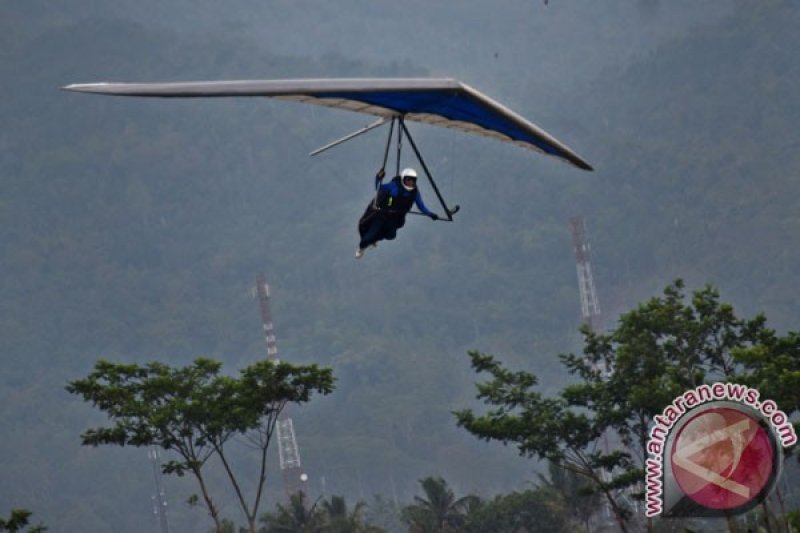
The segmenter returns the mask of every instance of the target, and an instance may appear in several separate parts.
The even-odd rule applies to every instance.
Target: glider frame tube
[[[390,126],[384,153],[383,163],[381,168],[385,169],[396,122],[398,122],[396,152],[396,175],[400,174],[400,167],[403,136],[407,139],[416,157],[436,195],[445,213],[446,218],[442,218],[438,220],[453,222],[453,215],[459,211],[460,206],[456,205],[452,209],[448,207],[433,177],[405,123],[404,116],[400,115],[392,118],[383,118],[348,135],[327,144],[308,154],[312,156],[316,155],[389,122]],[[377,190],[373,202],[373,207],[377,208]],[[409,214],[424,215],[418,211],[410,211]],[[379,186],[383,182],[380,177]]]
[[[391,118],[389,131],[384,152],[384,156],[381,169],[385,169],[392,140],[395,121],[398,123],[397,138],[396,169],[396,175],[400,175],[400,167],[403,135],[407,138],[417,159],[434,191],[441,205],[445,212],[447,218],[441,218],[438,220],[450,222],[453,222],[453,215],[459,211],[460,206],[456,205],[452,209],[448,207],[411,135],[402,116]],[[378,191],[383,179],[380,177],[373,202],[373,208],[378,209],[377,205]],[[409,211],[409,214],[418,215],[425,215],[418,211]]]
[[[398,119],[400,128],[399,131],[403,133],[408,140],[414,152],[417,159],[420,164],[440,203],[444,210],[447,217],[445,220],[441,218],[438,220],[453,222],[453,214],[457,213],[461,206],[456,205],[451,210],[447,205],[428,168],[413,139],[409,131],[406,126],[402,116]],[[411,211],[410,213],[420,215],[424,213]],[[398,163],[399,161],[399,151],[398,153]]]
[[[394,121],[394,118],[382,117],[376,121],[352,133],[331,142],[309,153],[309,156],[314,156],[349,140],[355,137],[372,130],[382,125],[390,120]]]

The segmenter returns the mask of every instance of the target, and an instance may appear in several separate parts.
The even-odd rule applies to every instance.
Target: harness
[[[396,166],[397,170],[396,175],[399,175],[403,137],[407,138],[414,153],[445,212],[446,218],[438,220],[453,221],[453,215],[460,210],[460,206],[456,205],[452,209],[448,207],[429,171],[414,141],[404,123],[404,116],[400,116],[391,118],[389,133],[387,138],[381,170],[382,174],[385,169],[388,160],[395,123],[397,122]],[[394,213],[402,212],[402,219],[408,213],[417,215],[422,213],[410,210],[416,197],[412,196],[407,209],[402,205],[398,205],[398,199],[387,199],[382,206],[380,201],[383,176],[378,177],[378,184],[376,192],[363,218],[381,211],[388,210]],[[401,193],[400,198],[404,197],[402,185],[400,183]]]
[[[400,177],[399,176],[392,179],[392,184],[394,184],[399,193],[396,197],[392,196],[390,191],[380,187],[377,196],[377,209],[381,211],[387,211],[392,214],[399,214],[404,216],[411,208],[416,198],[416,191],[408,191],[402,186]]]

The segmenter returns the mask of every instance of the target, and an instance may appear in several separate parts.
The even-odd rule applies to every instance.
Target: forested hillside
[[[143,531],[151,529],[152,473],[144,450],[81,449],[79,433],[100,419],[63,389],[67,381],[85,374],[97,359],[184,364],[201,355],[219,358],[230,371],[265,355],[257,306],[251,295],[257,273],[264,271],[273,289],[273,312],[282,359],[331,365],[338,380],[334,394],[292,414],[313,490],[365,499],[377,493],[407,501],[423,476],[442,475],[458,489],[490,496],[534,481],[534,464],[503,448],[478,442],[455,425],[451,412],[474,402],[467,349],[485,350],[537,373],[551,391],[567,381],[556,354],[577,349],[578,297],[567,219],[578,212],[586,218],[605,321],[682,275],[692,286],[711,281],[746,314],[762,310],[780,328],[796,328],[800,311],[793,293],[800,263],[794,237],[800,228],[794,191],[800,165],[796,127],[800,7],[790,1],[715,3],[718,7],[642,2],[612,9],[591,3],[513,2],[498,7],[491,25],[480,23],[486,6],[477,1],[452,12],[364,4],[334,13],[281,1],[265,10],[220,12],[213,2],[193,3],[186,23],[177,16],[189,3],[138,3],[123,7],[86,0],[53,7],[44,2],[9,2],[1,8],[0,167],[0,309],[0,424],[6,429],[0,449],[0,509],[25,506],[56,531]],[[446,194],[463,207],[453,225],[413,219],[397,238],[355,262],[356,226],[382,155],[382,134],[361,138],[311,160],[307,152],[369,121],[347,113],[267,100],[162,101],[86,96],[56,90],[67,83],[105,81],[428,75],[457,77],[497,97],[575,148],[598,169],[590,174],[498,142],[420,126],[413,130]],[[203,511],[182,504],[194,489],[171,477],[166,484],[175,531],[199,531],[207,525]],[[277,475],[267,494],[270,506],[280,495]],[[409,30],[386,22],[407,16]],[[328,26],[300,23],[328,16]]]
[[[715,25],[660,49],[628,68],[617,78],[607,77],[580,93],[576,105],[599,114],[598,128],[592,134],[608,139],[598,162],[614,186],[597,187],[583,205],[603,227],[595,230],[595,245],[598,251],[616,247],[620,255],[604,258],[602,275],[622,286],[644,282],[642,275],[657,287],[665,277],[683,276],[695,283],[714,282],[749,313],[764,310],[779,328],[795,328],[800,309],[791,289],[797,281],[795,238],[799,230],[795,195],[799,165],[797,124],[800,108],[790,93],[800,78],[800,65],[793,51],[798,41],[792,27],[800,13],[790,2],[773,1],[742,8],[721,26]]]

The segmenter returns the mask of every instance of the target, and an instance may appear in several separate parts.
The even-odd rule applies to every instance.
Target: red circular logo
[[[724,407],[707,409],[691,418],[680,430],[673,442],[671,453],[672,470],[676,481],[683,492],[698,504],[710,509],[727,510],[744,505],[758,497],[771,480],[774,471],[775,449],[767,430],[754,418],[742,410]]]

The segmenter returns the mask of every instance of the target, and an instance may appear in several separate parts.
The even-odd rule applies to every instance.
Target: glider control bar
[[[447,219],[439,219],[453,222],[453,215],[459,211],[460,207],[459,205],[454,206],[452,209],[448,207],[431,174],[406,126],[402,117],[399,120],[400,128],[408,140],[414,152],[416,157],[427,177],[439,201],[445,212]],[[416,212],[410,212],[413,214],[423,214]]]

